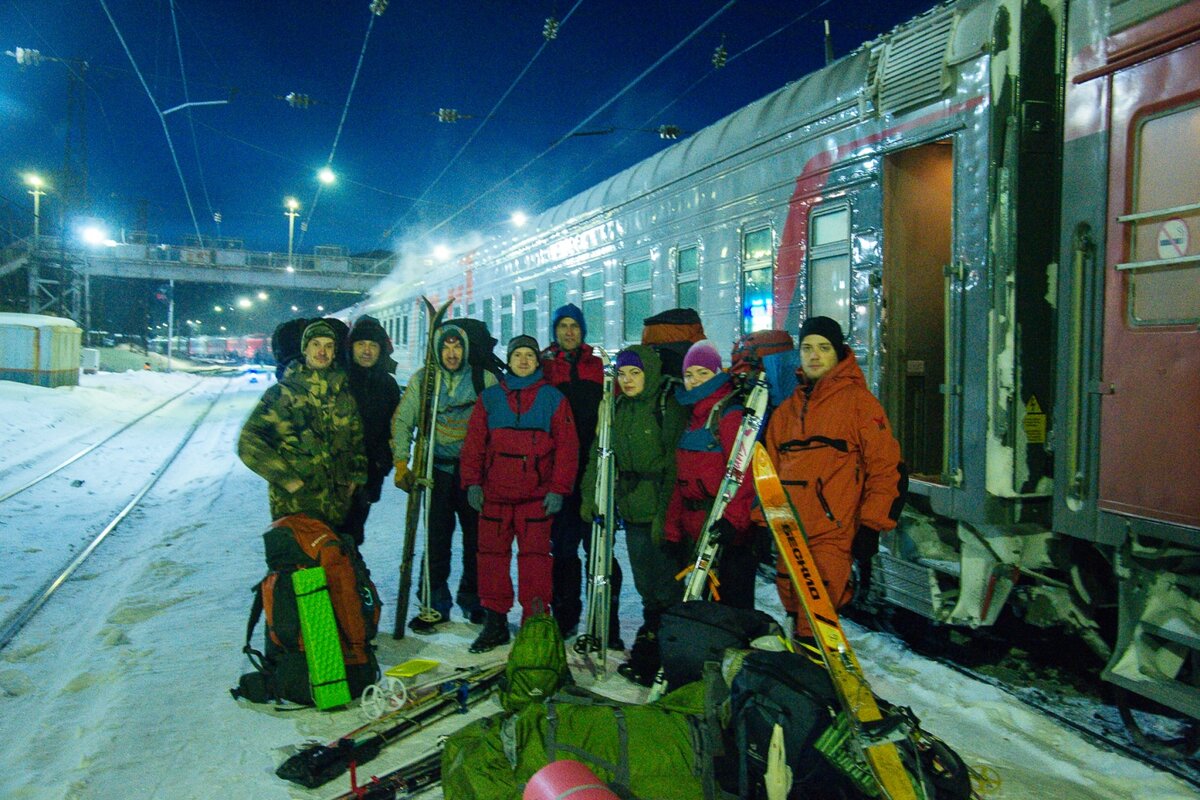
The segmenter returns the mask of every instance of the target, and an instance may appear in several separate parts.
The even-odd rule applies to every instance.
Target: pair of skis
[[[440,358],[436,345],[437,330],[454,301],[453,297],[437,309],[427,298],[422,297],[429,321],[419,398],[416,438],[410,463],[419,476],[413,485],[407,501],[405,529],[399,572],[399,583],[393,639],[404,639],[412,582],[412,569],[421,514],[423,509],[427,527],[428,522],[434,464],[433,432],[435,427],[441,375]],[[423,603],[430,603],[428,579],[428,544],[425,555]],[[432,609],[423,605],[421,611],[422,618],[434,618]]]
[[[926,794],[912,778],[903,763],[895,740],[910,733],[906,725],[897,726],[894,719],[885,718],[847,640],[836,611],[807,544],[802,524],[787,495],[763,444],[756,444],[753,453],[753,474],[755,486],[765,518],[773,534],[779,552],[802,604],[842,709],[850,725],[851,739],[868,766],[880,791],[889,800],[925,800]]]
[[[725,472],[695,550],[694,562],[678,577],[687,577],[682,602],[702,600],[709,589],[717,596],[719,583],[713,573],[719,557],[721,545],[714,534],[713,527],[721,518],[742,484],[749,469],[752,451],[765,418],[768,400],[768,386],[762,371],[747,376],[742,391],[750,387],[744,405],[742,420],[729,455]],[[666,691],[667,683],[664,670],[660,667],[649,695],[651,700],[659,699]]]
[[[359,766],[372,760],[387,746],[445,717],[464,712],[471,706],[487,697],[499,684],[504,675],[505,663],[497,663],[482,667],[472,668],[432,686],[403,708],[389,713],[379,719],[351,731],[330,743],[305,747],[286,759],[276,770],[277,777],[311,788],[320,786],[344,773],[353,765]]]
[[[595,514],[592,524],[588,576],[587,609],[585,629],[576,639],[574,649],[585,656],[588,669],[602,678],[607,675],[607,659],[611,606],[611,578],[615,522],[615,459],[612,447],[612,425],[615,408],[615,363],[607,351],[597,347],[596,352],[603,365],[602,395],[596,432],[597,476],[595,491]],[[596,653],[597,665],[592,664],[591,653]]]

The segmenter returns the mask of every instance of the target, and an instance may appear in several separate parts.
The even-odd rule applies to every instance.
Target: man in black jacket
[[[379,501],[383,479],[392,468],[393,460],[390,444],[392,416],[400,400],[400,390],[393,375],[396,364],[391,355],[393,350],[390,339],[378,320],[370,316],[363,316],[356,321],[347,338],[347,354],[349,387],[356,401],[364,428],[364,440],[368,464],[367,483],[357,490],[350,510],[342,527],[342,532],[352,536],[357,544],[363,544],[365,523],[372,503]]]

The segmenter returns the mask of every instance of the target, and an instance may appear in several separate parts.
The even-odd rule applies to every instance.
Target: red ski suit
[[[518,545],[518,587],[523,619],[533,612],[535,598],[548,611],[552,595],[552,561],[550,553],[551,518],[542,506],[546,495],[552,492],[567,497],[574,487],[578,463],[577,435],[570,408],[562,394],[544,381],[540,368],[528,377],[504,376],[498,385],[485,389],[474,406],[461,454],[460,467],[463,487],[482,486],[485,501],[479,519],[477,570],[481,606],[505,614],[513,605],[513,590],[510,573],[512,543],[515,537]]]
[[[676,396],[682,405],[691,405],[689,422],[676,450],[677,479],[666,513],[665,538],[669,541],[699,540],[713,501],[726,471],[728,459],[742,421],[742,407],[731,400],[721,415],[714,435],[707,430],[707,423],[713,407],[734,392],[729,373],[721,373],[689,391],[678,390]],[[755,492],[750,481],[743,481],[723,514],[737,532],[735,544],[748,544],[750,540],[750,511]]]
[[[846,356],[814,384],[798,371],[800,386],[772,413],[764,442],[787,494],[800,517],[813,558],[836,608],[850,600],[851,546],[860,526],[879,532],[894,529],[893,506],[899,496],[900,450],[882,406],[868,389],[853,352],[848,350]],[[812,635],[785,569],[780,563],[776,583],[784,607],[797,616],[797,633]]]

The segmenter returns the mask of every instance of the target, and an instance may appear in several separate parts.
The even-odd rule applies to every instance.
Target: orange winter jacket
[[[800,516],[809,539],[829,536],[843,540],[846,552],[860,525],[882,533],[895,527],[893,507],[900,493],[900,450],[882,406],[869,390],[852,350],[828,373],[813,385],[799,372],[800,386],[772,414],[766,434],[766,446],[787,493]]]

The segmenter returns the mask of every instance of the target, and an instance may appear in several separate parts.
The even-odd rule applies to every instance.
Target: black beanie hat
[[[844,342],[844,336],[839,324],[834,320],[825,316],[815,316],[807,319],[802,325],[799,331],[798,341],[802,344],[805,338],[810,335],[819,335],[828,340],[834,348],[839,360],[845,357],[846,349]]]

